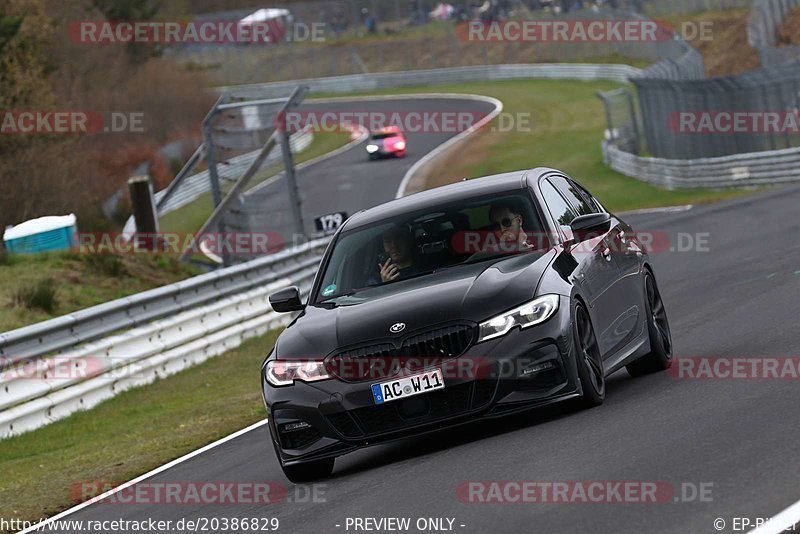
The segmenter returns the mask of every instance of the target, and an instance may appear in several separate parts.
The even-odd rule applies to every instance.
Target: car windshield
[[[396,132],[386,132],[384,133],[376,133],[371,136],[372,140],[380,140],[400,135]]]
[[[315,303],[332,302],[359,294],[376,287],[430,275],[442,269],[492,260],[543,249],[549,247],[538,216],[529,195],[522,191],[481,197],[441,205],[345,231],[338,237],[323,273],[322,282],[314,299]]]

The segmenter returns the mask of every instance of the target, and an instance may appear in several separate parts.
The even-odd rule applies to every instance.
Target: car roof
[[[483,195],[509,191],[522,190],[527,187],[528,180],[537,179],[541,176],[553,172],[559,172],[552,169],[542,168],[517,171],[467,180],[427,190],[394,200],[359,212],[351,216],[344,225],[347,230],[374,223],[406,213],[437,206],[446,203],[462,199],[466,200]]]

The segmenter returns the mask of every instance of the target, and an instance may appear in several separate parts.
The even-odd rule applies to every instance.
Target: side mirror
[[[586,239],[588,234],[592,232],[604,232],[609,229],[611,217],[609,213],[595,213],[591,214],[583,215],[577,217],[571,222],[570,227],[577,241],[582,241]]]
[[[299,291],[297,286],[291,286],[281,290],[269,296],[269,301],[273,309],[277,312],[282,313],[302,310],[304,307],[301,301]]]

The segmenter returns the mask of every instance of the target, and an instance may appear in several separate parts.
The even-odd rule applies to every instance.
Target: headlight
[[[267,381],[272,385],[277,387],[281,386],[292,385],[295,380],[310,382],[324,380],[330,378],[324,367],[324,362],[318,361],[297,361],[273,360],[268,362],[265,371]]]
[[[401,150],[405,149],[406,145],[407,144],[403,141],[399,141],[395,143],[394,148],[397,150]]]
[[[374,144],[370,144],[366,146],[366,151],[369,153],[374,153],[378,151],[379,150],[379,146]]]
[[[505,335],[514,327],[526,328],[544,322],[558,310],[559,299],[558,295],[545,295],[495,317],[480,324],[478,342],[484,341]]]

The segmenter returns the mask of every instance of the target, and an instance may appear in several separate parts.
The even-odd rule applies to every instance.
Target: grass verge
[[[494,97],[503,102],[506,126],[513,117],[515,128],[502,128],[497,118],[490,127],[471,137],[436,163],[428,173],[427,187],[435,187],[464,179],[541,166],[554,167],[569,174],[590,189],[609,209],[617,211],[691,203],[706,203],[742,195],[751,192],[731,189],[715,190],[702,189],[666,190],[623,175],[607,167],[603,161],[600,143],[606,126],[603,105],[595,93],[620,87],[617,83],[604,81],[590,82],[554,80],[514,80],[393,89],[369,94],[402,94],[438,92],[476,94]],[[527,126],[519,119],[527,119]]]
[[[178,281],[201,273],[196,268],[179,262],[177,257],[153,254],[123,256],[95,254],[81,254],[73,252],[53,252],[31,255],[7,255],[0,269],[0,333],[160,286]]]
[[[88,482],[121,483],[258,421],[265,416],[260,394],[259,373],[261,363],[273,345],[278,331],[248,341],[236,349],[164,380],[125,392],[85,412],[79,412],[45,427],[0,442],[0,518],[31,520],[54,514],[74,504],[75,489]],[[273,453],[268,442],[264,444],[264,453]]]

